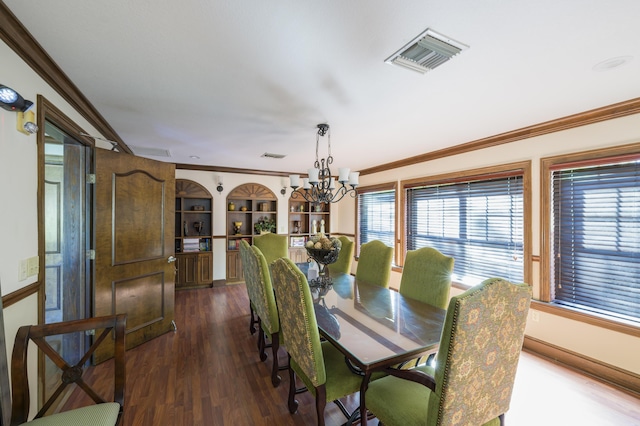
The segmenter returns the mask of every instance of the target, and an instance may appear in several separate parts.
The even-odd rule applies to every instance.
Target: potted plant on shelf
[[[254,226],[256,233],[261,234],[275,232],[276,228],[276,224],[274,219],[264,216],[257,221]]]

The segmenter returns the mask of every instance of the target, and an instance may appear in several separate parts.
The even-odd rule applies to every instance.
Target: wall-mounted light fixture
[[[281,182],[282,188],[280,192],[283,196],[286,194],[287,190],[288,183],[287,182],[285,179],[282,179]]]
[[[28,135],[32,134],[37,133],[38,129],[35,118],[35,115],[33,111],[30,110],[25,112],[18,112],[17,115],[16,127],[18,131]]]
[[[216,189],[220,194],[224,190],[223,185],[223,176],[221,175],[216,175],[217,186]]]
[[[33,106],[33,102],[26,100],[18,93],[15,90],[3,85],[0,85],[0,106],[9,111],[13,111],[17,112],[17,119],[16,124],[17,130],[27,135],[35,133],[38,131],[38,127],[36,123],[34,112],[29,110]]]

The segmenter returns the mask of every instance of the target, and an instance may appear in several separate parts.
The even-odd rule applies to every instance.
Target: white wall
[[[38,175],[37,166],[37,142],[36,135],[26,135],[16,130],[17,113],[0,108],[0,233],[2,240],[0,247],[0,279],[2,295],[14,292],[35,282],[37,277],[31,276],[23,280],[19,279],[19,261],[38,255],[37,184]],[[3,42],[0,41],[0,62],[2,69],[0,84],[13,88],[25,98],[36,103],[38,93],[43,95],[57,107],[90,134],[99,135],[97,131],[73,109]],[[7,342],[7,353],[10,359],[15,334],[19,326],[27,324],[38,324],[37,295],[32,295],[4,310],[5,331]],[[32,410],[36,407],[35,376],[37,370],[33,354],[29,367],[32,386],[31,403]],[[32,108],[37,115],[37,105]],[[42,127],[44,123],[37,123]]]
[[[540,159],[544,157],[640,142],[640,114],[632,116],[620,118],[502,145],[403,167],[374,174],[360,176],[361,186],[397,181],[399,188],[402,180],[473,169],[508,163],[530,160],[532,164],[532,256],[540,256],[541,207],[540,195]],[[545,312],[539,312],[539,322],[529,321],[526,332],[529,336],[640,375],[640,338],[571,320]],[[540,262],[534,262],[532,282],[535,298],[540,296]],[[400,273],[393,272],[391,286],[396,287],[399,282]]]

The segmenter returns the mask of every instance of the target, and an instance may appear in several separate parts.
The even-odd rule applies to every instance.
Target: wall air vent
[[[459,42],[453,40],[430,29],[427,29],[395,53],[385,60],[386,63],[398,65],[421,73],[425,73],[439,66],[469,47]]]
[[[286,157],[286,155],[280,154],[268,153],[266,152],[260,157],[267,158],[282,159]]]

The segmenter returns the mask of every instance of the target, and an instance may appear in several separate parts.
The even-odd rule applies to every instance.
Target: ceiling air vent
[[[385,60],[386,63],[398,65],[421,73],[425,73],[439,66],[469,47],[459,42],[453,40],[430,29],[427,29],[402,48]]]
[[[286,157],[286,155],[280,154],[269,153],[265,152],[261,157],[268,158],[281,159]]]
[[[149,147],[144,147],[129,145],[129,146],[136,155],[147,156],[167,157],[171,157],[171,154],[169,150],[157,148]]]

